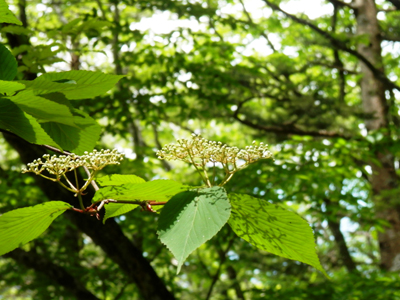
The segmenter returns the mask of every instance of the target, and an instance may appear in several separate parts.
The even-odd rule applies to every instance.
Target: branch
[[[333,202],[329,199],[326,198],[323,200],[326,206],[327,212],[331,214],[327,215],[328,226],[334,237],[337,247],[338,247],[340,256],[342,260],[343,264],[349,272],[357,271],[355,262],[351,256],[345,241],[343,234],[340,229],[340,220],[341,219],[337,220],[337,216],[332,213],[333,206],[338,206],[337,202]]]
[[[236,237],[237,236],[233,236],[229,241],[229,242],[225,250],[220,249],[220,251],[218,251],[220,258],[220,262],[217,270],[215,274],[212,279],[212,282],[209,289],[206,297],[205,300],[209,300],[211,296],[212,292],[213,289],[215,285],[219,278],[222,267],[226,260],[226,255],[230,249],[233,244],[234,241]],[[230,233],[231,232],[227,233],[230,234]]]
[[[346,91],[345,93],[346,81],[345,74],[343,70],[344,66],[340,58],[339,51],[335,48],[333,51],[335,63],[336,66],[338,66],[339,78],[338,76],[339,86],[339,103],[343,105],[345,103],[345,99]],[[337,22],[338,8],[339,5],[336,3],[334,5],[333,3],[334,9],[331,25],[332,29],[332,33],[335,33],[336,29]]]
[[[283,10],[277,5],[268,0],[263,0],[266,4],[274,10],[282,13],[297,23],[305,25],[312,29],[316,32],[321,35],[325,38],[331,43],[333,47],[346,52],[354,56],[364,63],[368,67],[375,77],[385,84],[387,88],[394,89],[400,91],[400,87],[388,79],[383,72],[378,69],[365,57],[357,51],[352,49],[347,46],[341,41],[337,39],[332,36],[327,32],[319,28],[315,25],[311,23],[306,20],[302,19],[290,14]]]
[[[329,131],[325,130],[312,131],[299,129],[293,124],[289,126],[277,126],[273,125],[267,126],[254,123],[245,119],[241,119],[239,116],[239,112],[244,103],[245,102],[241,102],[236,110],[233,115],[233,118],[245,125],[251,128],[267,132],[279,134],[295,135],[306,136],[320,137],[331,138],[342,138],[348,140],[353,137],[336,132]]]
[[[336,0],[328,0],[329,2],[338,7],[347,7],[353,9],[355,8],[350,4],[342,1]]]
[[[389,36],[384,34],[381,34],[381,37],[383,40],[395,42],[400,42],[400,37]]]
[[[244,300],[246,299],[242,290],[240,286],[239,280],[237,278],[237,273],[233,266],[232,265],[228,265],[230,266],[227,266],[227,271],[229,279],[233,281],[233,286],[235,290],[237,299]]]
[[[243,8],[243,11],[247,18],[249,23],[253,26],[257,26],[256,25],[251,17],[251,16],[247,10],[246,11],[245,5],[243,1],[244,0],[239,0]],[[260,34],[265,38],[268,44],[275,53],[276,51],[276,49],[270,40],[268,36],[268,35],[263,32]]]
[[[12,258],[14,260],[18,263],[32,269],[36,272],[45,274],[48,278],[59,285],[63,287],[71,293],[75,295],[76,299],[83,300],[100,300],[86,288],[79,279],[79,278],[72,275],[65,269],[49,260],[45,257],[40,255],[33,251],[26,252],[19,248],[18,248],[4,255],[4,257]]]
[[[398,10],[400,10],[400,0],[386,0],[392,3],[396,8]]]

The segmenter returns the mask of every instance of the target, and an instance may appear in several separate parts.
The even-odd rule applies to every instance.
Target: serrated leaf
[[[5,94],[11,94],[19,90],[21,90],[25,88],[25,85],[17,82],[12,81],[8,81],[0,80],[0,93]]]
[[[91,202],[99,201],[104,199],[125,200],[138,200],[167,201],[173,196],[180,192],[188,190],[190,187],[182,185],[183,184],[170,180],[156,180],[148,182],[133,184],[125,184],[118,186],[109,186],[99,189],[96,193]]]
[[[54,220],[56,218],[66,210],[72,207],[72,206],[65,202],[59,201],[51,201],[40,204],[34,206],[17,209],[6,213],[0,216],[0,255],[7,253],[23,245],[36,238],[44,232]]]
[[[0,0],[0,23],[9,23],[13,24],[22,25],[22,22],[16,18],[14,14],[10,11],[7,4],[4,0]],[[1,58],[0,60],[1,62]]]
[[[229,219],[231,207],[225,190],[221,187],[210,187],[212,188],[201,189],[197,191],[188,191],[180,193],[171,198],[164,207],[160,215],[158,226],[158,234],[160,239],[174,255],[178,262],[178,266],[177,273],[179,273],[181,267],[188,256],[196,249],[219,232],[219,231]]]
[[[85,151],[91,151],[95,145],[100,136],[101,128],[94,119],[93,119],[88,115],[74,108],[73,113],[73,120],[75,127],[55,122],[50,122],[42,123],[41,126],[52,139],[64,149],[82,156]]]
[[[126,76],[122,75],[113,75],[97,72],[78,70],[73,70],[73,71],[54,73],[48,73],[44,74],[32,81],[20,81],[26,85],[27,89],[32,90],[38,95],[56,92],[60,92],[64,94],[67,99],[71,100],[92,98],[103,94],[112,88],[122,78]]]
[[[13,80],[15,77],[17,73],[17,62],[15,58],[12,54],[4,45],[0,43],[0,80]]]
[[[113,175],[107,175],[100,178],[96,178],[96,182],[102,186],[109,186],[120,185],[130,183],[143,183],[146,181],[143,179],[135,175],[134,175],[133,175],[111,174]]]
[[[315,243],[313,233],[311,228],[305,220],[295,213],[285,209],[278,205],[272,204],[267,201],[243,194],[229,194],[229,198],[232,206],[231,218],[229,220],[229,224],[237,235],[258,248],[280,256],[308,264],[319,270],[327,276],[319,261],[318,257],[315,250]]]
[[[25,113],[14,103],[8,99],[4,98],[0,98],[0,128],[11,132],[19,136],[27,141],[31,143],[38,144],[44,144],[53,146],[57,148],[62,149],[43,129],[40,125],[34,118],[29,115]]]
[[[109,203],[104,206],[106,211],[103,221],[103,224],[109,218],[114,217],[125,214],[130,211],[138,207],[140,205],[134,204],[121,204],[113,203]]]
[[[72,114],[69,106],[63,103],[61,103],[42,97],[34,95],[32,91],[23,91],[12,97],[7,97],[12,101],[18,105],[22,110],[30,115],[39,121],[50,121],[63,124],[74,127],[77,127],[74,122],[74,117]]]

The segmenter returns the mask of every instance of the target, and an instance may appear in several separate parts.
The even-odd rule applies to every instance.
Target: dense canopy
[[[400,206],[399,201],[400,127],[400,2],[396,0],[249,0],[52,1],[0,0],[0,191],[0,221],[14,217],[10,210],[47,203],[45,218],[55,222],[43,234],[35,231],[39,225],[25,209],[24,214],[32,222],[22,230],[37,232],[38,239],[18,241],[24,245],[0,257],[0,298],[11,299],[391,299],[400,298]],[[135,202],[118,207],[110,202],[106,216],[84,215],[68,210],[76,197],[56,184],[40,177],[21,173],[22,167],[56,148],[83,155],[87,151],[116,148],[127,155],[125,160],[94,171],[102,176],[100,193],[88,188],[86,205],[107,199],[117,190],[123,202],[134,194],[136,200],[151,201],[152,208]],[[210,177],[213,182],[226,182],[229,200],[220,187],[210,185],[196,194],[188,188],[203,184],[195,169],[186,163],[158,159],[156,152],[177,139],[189,139],[193,134],[241,149],[255,142],[268,144],[274,159],[259,160],[229,178],[229,169],[219,164]],[[159,201],[181,213],[178,218],[188,223],[186,230],[167,231],[169,219],[159,213]],[[300,238],[289,238],[296,231],[285,227],[291,221],[306,238],[314,239],[305,220],[310,224],[314,234],[317,255],[303,258],[315,248]],[[186,239],[189,251],[172,242],[177,237],[191,234],[202,236],[199,243]],[[197,205],[208,210],[209,215],[191,215],[190,207]],[[205,229],[192,224],[210,216],[214,221]],[[264,209],[278,213],[270,218],[259,217]],[[0,241],[14,240],[14,227]],[[217,205],[208,199],[212,193],[222,199]],[[15,62],[19,67],[14,69],[2,62]],[[257,233],[257,223],[269,229]],[[90,175],[77,173],[77,182]],[[213,205],[226,214],[214,214]],[[146,198],[150,190],[159,198]],[[114,185],[125,184],[123,190]],[[247,235],[239,235],[245,227]]]

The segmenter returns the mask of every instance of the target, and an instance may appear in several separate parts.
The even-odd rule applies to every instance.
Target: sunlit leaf
[[[102,188],[98,190],[93,198],[93,202],[105,199],[124,200],[138,200],[167,201],[173,196],[180,192],[188,190],[190,187],[184,185],[180,183],[170,180],[156,180],[148,182],[133,184],[125,184],[118,186],[109,186]]]
[[[43,129],[39,123],[35,119],[29,115],[25,113],[14,103],[8,99],[4,98],[0,98],[0,128],[11,132],[19,136],[27,141],[31,143],[38,144],[45,144],[53,146],[57,148],[62,149]]]
[[[125,76],[121,75],[115,75],[105,74],[101,72],[97,72],[78,70],[71,71],[54,73],[48,73],[44,74],[32,81],[20,81],[27,86],[27,89],[32,90],[38,95],[59,92],[63,93],[67,99],[71,100],[92,98],[103,94],[114,87],[119,80]]]
[[[17,82],[0,80],[0,93],[5,94],[11,94],[19,90],[21,90],[25,88],[25,85]]]
[[[102,186],[107,186],[120,185],[128,183],[143,183],[146,181],[143,179],[135,175],[134,175],[133,175],[111,174],[113,175],[107,175],[100,178],[96,178],[96,182]]]
[[[312,230],[308,223],[298,215],[293,212],[289,211],[278,205],[272,204],[267,201],[243,194],[229,194],[229,198],[232,206],[232,212],[229,224],[238,236],[247,241],[258,248],[283,257],[306,263],[326,274],[319,261],[315,248],[316,247]]]
[[[61,201],[51,201],[49,202],[45,202],[34,206],[22,208],[10,211],[0,216],[0,256],[12,250],[25,244],[41,235],[57,217],[71,207],[69,204]]]
[[[0,23],[9,23],[13,24],[22,25],[22,22],[16,18],[16,16],[10,11],[6,2],[4,1],[6,0],[0,0]],[[1,58],[0,61],[2,61]]]

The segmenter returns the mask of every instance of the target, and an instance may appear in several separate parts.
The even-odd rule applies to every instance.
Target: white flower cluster
[[[238,169],[237,164],[241,159],[247,165],[262,159],[267,159],[272,157],[272,153],[268,150],[268,146],[262,143],[258,144],[254,141],[253,145],[244,147],[246,149],[240,149],[236,147],[230,147],[220,142],[210,141],[197,135],[193,135],[191,140],[182,139],[177,141],[177,144],[172,143],[165,146],[159,151],[157,153],[159,159],[172,160],[179,160],[190,163],[194,163],[198,166],[204,166],[205,163],[222,163],[224,166],[231,165],[234,169]],[[196,162],[200,159],[201,163]]]
[[[35,160],[31,163],[27,163],[27,168],[22,169],[22,173],[32,172],[37,175],[41,174],[45,169],[51,174],[57,177],[61,176],[67,172],[71,171],[79,167],[83,166],[96,171],[101,169],[110,164],[119,164],[121,160],[125,157],[115,149],[113,150],[99,150],[101,151],[94,150],[90,153],[86,152],[81,157],[73,153],[69,155],[61,155],[59,156],[55,155],[51,156],[48,154],[43,155],[43,160],[40,158]]]

